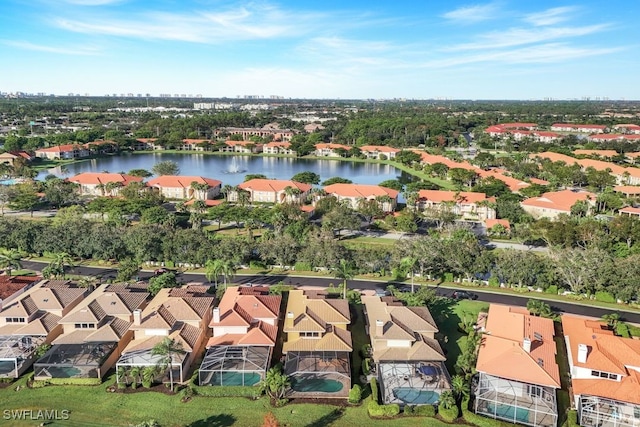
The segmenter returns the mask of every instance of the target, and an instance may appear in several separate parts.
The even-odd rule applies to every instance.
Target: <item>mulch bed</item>
[[[150,388],[145,388],[140,385],[134,389],[129,386],[123,389],[120,389],[116,386],[110,386],[106,391],[116,393],[129,394],[143,392],[154,392],[161,393],[167,395],[175,395],[178,393],[170,391],[172,390],[163,384],[158,384],[153,386]],[[177,385],[174,385],[174,389],[177,389]]]
[[[296,398],[290,400],[287,405],[296,404],[316,404],[329,405],[344,408],[342,407],[347,407],[352,406],[344,399],[338,399],[316,398]]]

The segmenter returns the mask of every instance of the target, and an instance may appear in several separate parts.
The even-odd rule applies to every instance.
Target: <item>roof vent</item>
[[[290,311],[288,312],[287,313],[287,318],[292,319],[294,317],[294,313]]]
[[[543,341],[543,337],[540,333],[536,332],[534,332],[534,338],[538,341],[542,342]]]
[[[544,367],[544,360],[540,358],[538,358],[537,361],[538,365],[542,367]]]
[[[525,352],[530,353],[531,349],[531,341],[529,338],[525,337],[523,340],[522,347]]]
[[[43,299],[43,302],[48,302],[49,300],[50,299],[47,298]]]
[[[578,353],[577,358],[579,363],[585,363],[587,362],[588,352],[589,350],[587,345],[583,344],[579,344],[578,347]]]

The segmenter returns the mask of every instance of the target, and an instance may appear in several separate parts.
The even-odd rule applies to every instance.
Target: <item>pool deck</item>
[[[344,399],[348,397],[351,386],[351,379],[343,376],[329,373],[323,373],[318,375],[318,378],[321,378],[329,380],[334,380],[342,384],[342,389],[336,392],[324,392],[320,391],[306,392],[296,391],[290,388],[287,394],[288,398],[322,399]],[[308,377],[307,373],[302,375],[293,375],[293,377]]]

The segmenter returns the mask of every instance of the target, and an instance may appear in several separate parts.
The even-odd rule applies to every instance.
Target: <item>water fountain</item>
[[[227,170],[223,171],[223,173],[232,174],[233,174],[243,173],[247,171],[245,169],[241,169],[240,165],[239,165],[236,157],[233,157],[229,166]]]

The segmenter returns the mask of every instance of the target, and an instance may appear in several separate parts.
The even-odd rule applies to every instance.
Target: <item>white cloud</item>
[[[68,55],[97,55],[101,53],[98,49],[85,47],[65,47],[41,45],[25,41],[2,40],[1,43],[10,46],[21,49],[35,51]]]
[[[483,5],[477,5],[461,7],[452,11],[446,13],[442,15],[445,19],[465,24],[478,22],[495,19],[499,9],[499,7],[495,2]]]
[[[576,27],[558,27],[536,28],[513,28],[502,31],[498,31],[482,34],[476,37],[479,41],[454,45],[445,50],[454,51],[494,49],[550,41],[558,39],[584,36],[603,31],[611,27],[609,24],[597,24],[595,25]]]
[[[566,6],[562,7],[551,8],[541,12],[532,13],[524,17],[524,21],[525,21],[535,26],[545,26],[557,24],[568,20],[573,17],[571,16],[578,8],[574,6]]]

